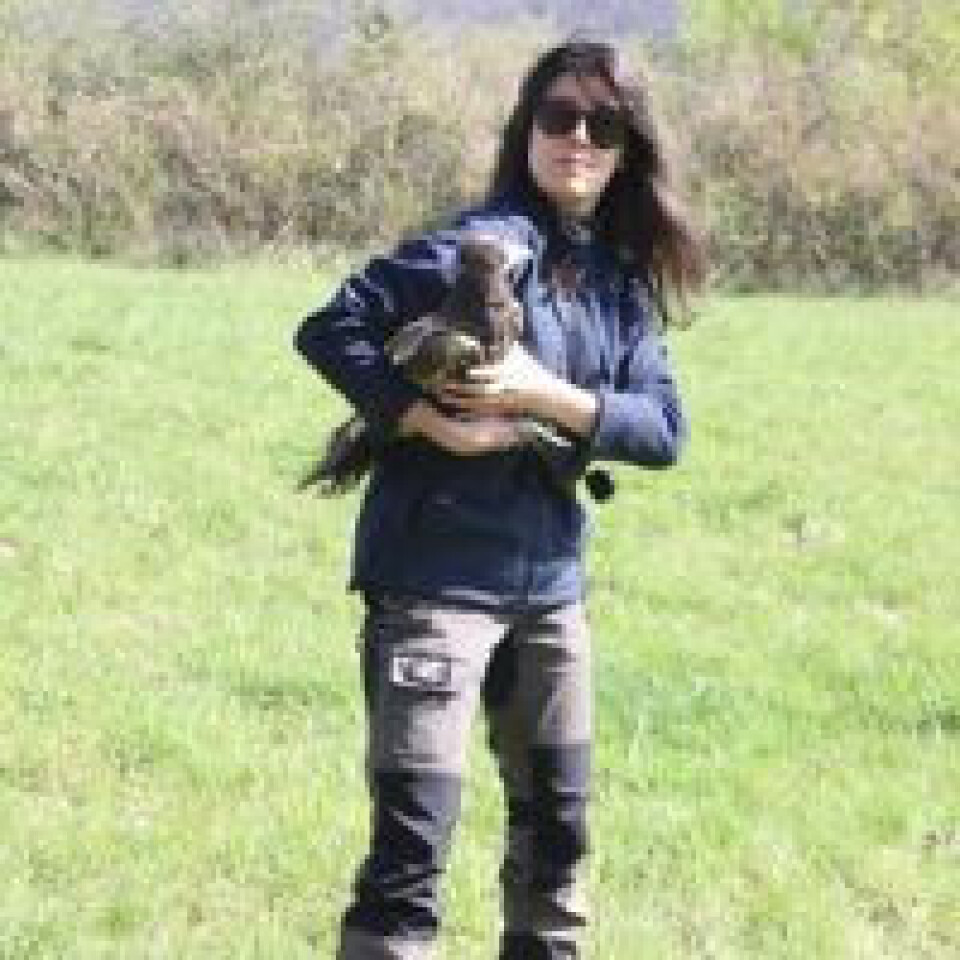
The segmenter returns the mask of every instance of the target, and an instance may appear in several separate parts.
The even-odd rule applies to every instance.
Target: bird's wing
[[[442,318],[432,315],[428,315],[405,324],[387,341],[385,347],[387,354],[395,365],[405,367],[417,354],[422,352],[426,344],[448,334],[449,326]]]
[[[483,361],[484,352],[480,342],[465,333],[452,329],[447,321],[440,317],[428,315],[403,326],[386,344],[388,356],[412,380],[428,390],[448,380],[461,376],[465,370]]]

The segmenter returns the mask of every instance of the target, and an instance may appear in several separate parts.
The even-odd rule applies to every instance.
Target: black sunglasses
[[[587,110],[574,101],[557,97],[547,97],[539,103],[534,112],[533,120],[539,130],[549,136],[567,136],[577,129],[582,119],[586,120],[586,128],[591,144],[599,149],[612,149],[623,145],[627,132],[627,119],[623,109],[602,104]]]

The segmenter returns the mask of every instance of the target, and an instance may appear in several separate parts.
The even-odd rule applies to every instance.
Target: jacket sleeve
[[[589,458],[620,461],[650,468],[663,468],[675,464],[686,441],[688,432],[680,397],[662,335],[652,313],[652,306],[639,292],[635,284],[630,284],[621,300],[621,326],[623,346],[612,387],[595,390],[598,406],[592,432],[588,440]]]
[[[350,276],[326,305],[308,315],[296,330],[294,345],[312,367],[337,389],[365,419],[372,436],[381,442],[389,438],[402,414],[424,393],[406,379],[385,355],[384,344],[401,324],[438,308],[452,281],[457,255],[452,233],[448,231],[425,235],[400,247],[394,255],[373,259],[362,272]]]

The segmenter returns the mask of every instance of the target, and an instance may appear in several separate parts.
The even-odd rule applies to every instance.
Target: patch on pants
[[[450,658],[441,655],[426,653],[391,654],[389,665],[389,680],[394,686],[425,691],[452,692],[452,662]]]

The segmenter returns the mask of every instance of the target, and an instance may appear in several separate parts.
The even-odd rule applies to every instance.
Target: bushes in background
[[[778,0],[694,0],[700,30],[688,39],[683,60],[668,87],[674,112],[689,117],[685,133],[693,166],[691,177],[711,232],[714,257],[728,283],[739,288],[870,289],[892,284],[916,289],[950,280],[960,267],[960,158],[960,8],[948,2],[916,4],[903,0],[856,0],[846,5]]]
[[[0,68],[0,243],[9,251],[45,248],[180,264],[264,251],[328,253],[384,246],[408,226],[438,218],[482,191],[501,125],[521,72],[548,38],[541,23],[477,29],[455,37],[402,27],[376,7],[334,8],[275,0],[268,18],[249,0],[222,0],[217,13],[164,24],[113,24],[92,14],[58,33],[50,29],[48,0],[21,0],[4,11]],[[960,264],[960,183],[956,147],[960,139],[960,26],[948,0],[923,5],[857,0],[838,12],[812,0],[785,14],[782,3],[702,0],[692,5],[687,36],[670,48],[627,44],[653,65],[655,89],[688,161],[689,186],[707,227],[718,280],[735,288],[870,289],[894,284],[918,288],[954,276]]]
[[[298,37],[277,35],[257,47],[236,27],[151,42],[102,34],[84,38],[84,44],[25,42],[0,67],[0,114],[7,115],[6,136],[0,123],[0,219],[7,246],[43,246],[95,255],[125,254],[148,260],[183,263],[271,248],[357,248],[389,239],[399,225],[461,198],[462,148],[456,113],[425,109],[410,89],[414,47],[401,44],[388,25],[366,24],[322,56]]]

